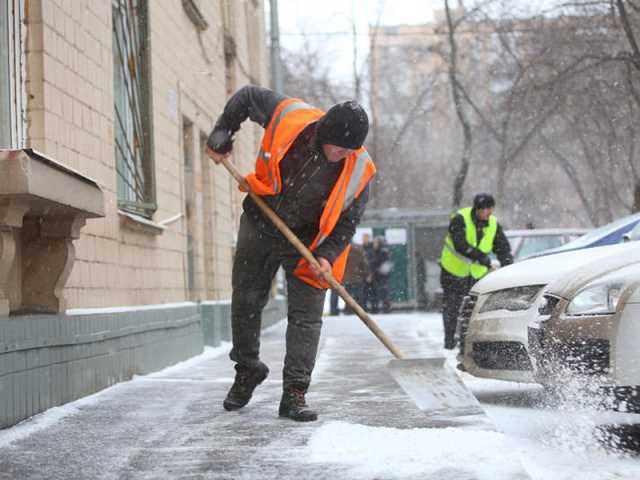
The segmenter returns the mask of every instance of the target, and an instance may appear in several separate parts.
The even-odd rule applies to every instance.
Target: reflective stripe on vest
[[[275,195],[281,191],[282,185],[279,167],[279,162],[285,155],[291,145],[300,132],[308,125],[316,121],[323,116],[324,112],[303,102],[298,99],[288,98],[278,104],[266,129],[261,143],[261,147],[256,159],[255,172],[247,176],[246,179],[254,193],[261,195]]]
[[[260,151],[256,160],[256,171],[245,177],[253,192],[259,195],[273,195],[279,193],[282,185],[279,164],[298,135],[309,125],[323,116],[324,112],[296,99],[289,98],[279,103],[264,134]],[[364,148],[359,148],[345,159],[343,169],[330,193],[320,218],[318,234],[309,247],[311,251],[315,250],[331,233],[339,220],[341,213],[347,209],[361,193],[374,175],[376,170],[372,160]],[[317,288],[327,288],[330,286],[323,280],[318,279],[312,274],[307,260],[301,259],[295,269],[294,275]],[[342,279],[350,246],[347,246],[334,262],[332,266],[333,275],[338,281]]]
[[[372,160],[364,148],[360,148],[345,159],[343,170],[334,187],[323,210],[320,221],[319,232],[309,248],[313,251],[330,235],[338,221],[342,212],[347,209],[360,194],[374,175],[376,170]],[[330,288],[328,283],[315,277],[309,267],[308,262],[302,258],[293,272],[302,280],[318,288]],[[342,253],[337,257],[332,266],[332,273],[335,279],[340,282],[344,276],[350,245],[348,245]],[[350,191],[353,197],[348,198]]]
[[[344,200],[340,211],[336,211],[337,201],[340,196],[336,195],[332,202],[327,202],[321,218],[320,230],[323,231],[323,219],[334,216],[339,217],[340,213],[346,210],[350,207],[357,196],[364,187],[361,183],[365,178],[365,173],[368,163],[372,161],[367,151],[362,151],[356,158],[353,171],[349,177],[346,187],[346,192],[344,196]],[[320,235],[316,246],[320,245],[327,237],[323,235]]]
[[[269,162],[271,158],[271,152],[275,135],[282,120],[287,114],[298,109],[315,110],[313,107],[303,102],[292,102],[285,105],[276,116],[275,113],[270,126],[265,134],[258,156],[258,160],[262,160],[265,164],[269,177],[269,179],[273,186],[275,192],[279,192],[281,187],[279,178],[274,178],[273,172],[271,168],[269,168]]]
[[[463,277],[471,276],[475,279],[481,278],[488,272],[488,268],[476,262],[456,251],[451,238],[447,233],[444,244],[440,261],[442,268],[454,276]],[[497,231],[497,220],[492,214],[489,218],[488,225],[483,228],[483,237],[478,246],[476,228],[472,218],[472,208],[464,208],[457,211],[452,217],[459,214],[463,217],[465,225],[465,238],[468,244],[486,254],[490,253],[493,249],[493,245]]]

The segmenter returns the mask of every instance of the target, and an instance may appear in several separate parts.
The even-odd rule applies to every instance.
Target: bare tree
[[[451,87],[451,91],[453,102],[458,120],[463,129],[463,147],[460,160],[460,165],[453,184],[453,198],[452,203],[454,207],[460,207],[463,196],[463,188],[468,174],[472,151],[472,130],[462,100],[461,88],[458,78],[458,72],[457,68],[458,60],[458,49],[455,34],[455,30],[459,24],[459,21],[453,22],[448,0],[444,0],[446,17],[447,21],[449,50],[449,64],[448,73]]]
[[[331,60],[323,50],[305,37],[303,41],[301,50],[296,52],[283,50],[283,80],[285,91],[288,95],[301,98],[314,105],[325,109],[340,101],[351,97],[351,90],[348,85],[335,79],[331,74],[332,69]]]
[[[632,23],[632,21],[623,0],[616,0],[615,2],[622,26],[631,51],[626,57],[628,56],[630,64],[640,73],[640,49]],[[640,178],[635,155],[631,155],[629,159],[630,168],[635,179],[632,210],[635,212],[640,212]],[[630,72],[629,71],[628,83],[629,89],[638,106],[640,106],[640,97],[633,83]],[[640,12],[640,7],[630,0],[625,3],[627,3],[637,17]]]

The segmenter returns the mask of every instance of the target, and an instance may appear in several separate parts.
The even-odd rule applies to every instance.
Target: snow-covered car
[[[547,385],[565,384],[569,377],[575,375],[606,389],[612,390],[617,398],[633,403],[636,412],[640,405],[640,309],[640,243],[633,241],[623,253],[594,264],[587,265],[559,278],[547,286],[539,304],[538,313],[528,326],[529,351],[533,365],[534,377],[537,382]]]
[[[630,232],[640,224],[640,213],[636,213],[618,219],[603,226],[590,231],[584,235],[559,247],[548,250],[544,250],[529,256],[530,259],[539,256],[548,255],[577,250],[617,244],[629,239]]]
[[[506,230],[505,235],[509,241],[515,261],[534,255],[539,252],[559,247],[569,242],[574,240],[588,232],[588,229],[580,228],[551,228],[547,229],[534,229],[512,230]]]
[[[534,382],[531,362],[527,349],[528,343],[527,330],[528,324],[536,319],[545,288],[557,279],[584,271],[600,271],[600,265],[610,265],[606,268],[619,268],[627,264],[631,258],[640,257],[640,242],[630,242],[621,244],[576,251],[524,260],[491,273],[476,283],[463,304],[459,321],[462,325],[464,341],[459,358],[465,370],[475,376],[521,382]]]

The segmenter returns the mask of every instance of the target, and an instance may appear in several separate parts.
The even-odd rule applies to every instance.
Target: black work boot
[[[283,393],[279,408],[279,416],[289,418],[295,421],[305,422],[310,421],[316,421],[318,417],[316,412],[308,408],[305,399],[306,390],[294,387],[287,387]]]
[[[228,393],[223,403],[223,407],[228,411],[236,410],[242,408],[249,402],[256,387],[265,380],[269,372],[268,367],[261,362],[254,368],[250,368],[240,365],[236,365],[236,374],[234,383]]]

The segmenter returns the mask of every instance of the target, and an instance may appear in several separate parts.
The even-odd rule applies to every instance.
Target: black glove
[[[490,269],[492,265],[491,258],[487,255],[485,255],[479,259],[479,263],[484,266]]]
[[[233,147],[233,137],[230,131],[226,129],[214,129],[209,136],[207,140],[207,146],[215,152],[218,153],[223,154],[227,153],[231,151]]]

